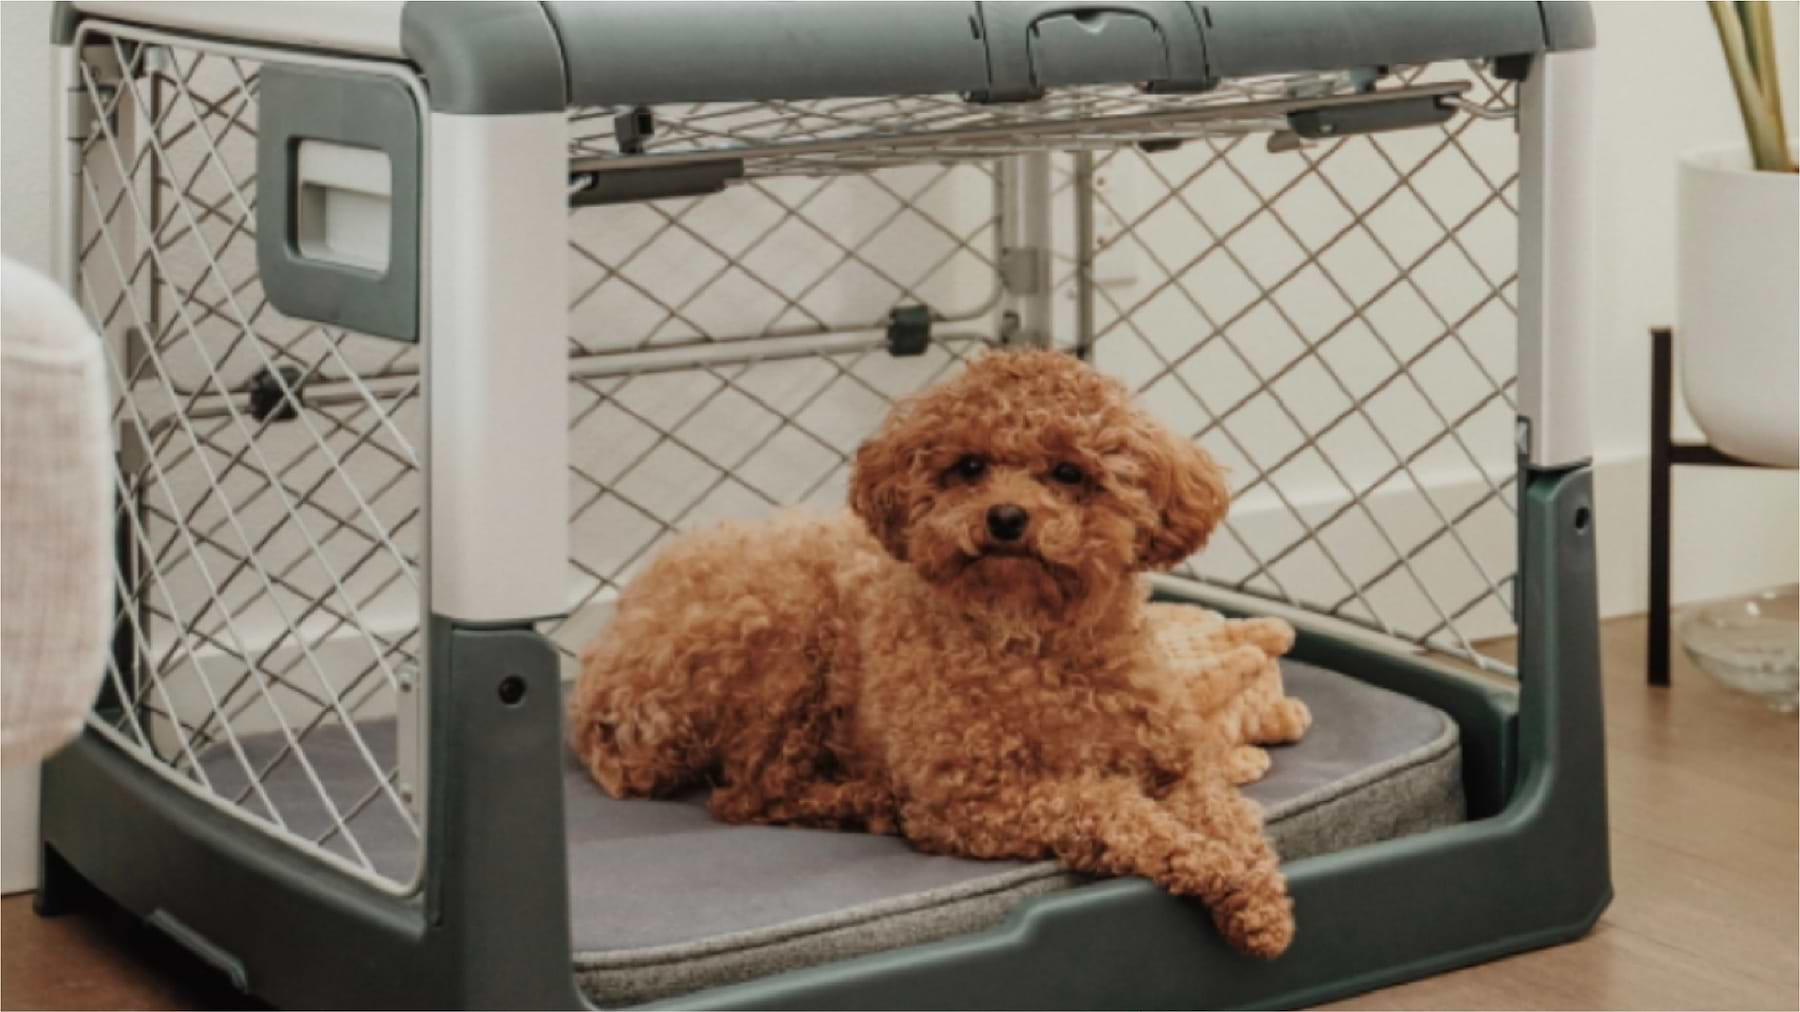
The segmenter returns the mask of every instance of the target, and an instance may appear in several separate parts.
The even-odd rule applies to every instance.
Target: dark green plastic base
[[[1438,705],[1460,724],[1469,823],[1288,865],[1300,931],[1290,952],[1270,964],[1239,956],[1223,946],[1203,910],[1138,880],[1106,881],[1028,902],[1000,929],[695,994],[670,1005],[713,1008],[1146,1007],[1284,1007],[1310,1004],[1578,937],[1590,928],[1611,898],[1598,649],[1590,475],[1582,470],[1525,476],[1521,497],[1519,693],[1435,664],[1304,630],[1295,655]],[[251,991],[277,1004],[306,1007],[580,1007],[571,972],[560,776],[560,715],[555,657],[541,638],[524,630],[470,630],[438,620],[432,628],[430,832],[423,891],[410,898],[388,896],[306,858],[187,795],[90,734],[46,766],[44,786],[45,906],[52,909],[83,878],[242,978]],[[528,690],[517,706],[500,702],[495,687],[509,674],[524,678]]]
[[[82,879],[165,931],[215,965],[234,968],[248,990],[277,1005],[306,1008],[582,1008],[572,982],[561,781],[559,668],[551,645],[529,629],[469,629],[434,618],[429,645],[431,745],[423,887],[408,898],[387,894],[305,856],[186,793],[90,732],[45,764],[42,796],[46,913]],[[499,682],[517,676],[526,690],[511,704],[500,699]]]

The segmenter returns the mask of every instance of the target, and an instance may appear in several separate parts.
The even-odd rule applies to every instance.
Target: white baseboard
[[[1672,597],[1677,605],[1720,598],[1787,583],[1800,579],[1800,472],[1687,467],[1676,469],[1672,497]],[[1603,618],[1642,613],[1648,607],[1648,459],[1645,453],[1602,454],[1594,466],[1600,613]],[[1467,472],[1422,476],[1432,497],[1455,502],[1479,491],[1479,479]],[[1245,532],[1281,523],[1286,511],[1266,501],[1260,506],[1246,501],[1233,508],[1232,524]],[[1469,537],[1469,545],[1493,572],[1512,571],[1514,545],[1487,537]],[[1369,497],[1375,509],[1398,513],[1419,508],[1420,493],[1409,490]],[[1305,513],[1334,507],[1343,497],[1323,496],[1296,502]]]

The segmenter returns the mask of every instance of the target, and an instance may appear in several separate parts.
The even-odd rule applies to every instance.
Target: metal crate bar
[[[658,106],[659,132],[643,144],[642,152],[621,152],[612,134],[583,132],[629,111],[605,109],[575,113],[571,175],[692,165],[729,159],[742,160],[746,176],[859,172],[916,161],[980,160],[1030,152],[1082,150],[1131,144],[1283,130],[1289,113],[1424,99],[1453,103],[1470,88],[1466,81],[1376,89],[1357,74],[1341,73],[1223,83],[1216,91],[1195,95],[1157,95],[1120,87],[1057,90],[1035,103],[976,105],[954,96],[700,105],[684,110]]]

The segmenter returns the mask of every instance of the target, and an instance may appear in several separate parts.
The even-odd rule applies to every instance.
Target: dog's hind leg
[[[708,810],[723,822],[782,824],[829,829],[852,829],[882,835],[895,833],[897,829],[894,803],[890,790],[884,784],[862,780],[833,781],[818,779],[794,785],[781,794],[772,796],[755,787],[727,784],[716,789],[709,800]]]
[[[679,698],[633,681],[589,658],[580,682],[571,694],[569,737],[576,754],[599,785],[615,798],[645,797],[669,793],[699,778],[713,763],[712,735],[688,705],[694,701]]]
[[[827,580],[829,555],[817,544],[830,533],[820,525],[796,521],[769,527],[728,526],[676,536],[623,591],[609,623],[582,655],[582,673],[569,703],[573,748],[602,787],[617,797],[658,795],[707,778],[729,756],[727,736],[767,723],[790,705],[786,698],[816,666],[819,615],[831,613]]]
[[[568,699],[569,739],[575,752],[599,784],[614,797],[644,797],[669,793],[703,778],[718,762],[718,736],[724,709],[722,689],[742,679],[742,650],[732,653],[735,642],[680,616],[671,622],[665,602],[655,599],[648,607],[639,602],[621,607],[612,624],[582,655],[582,672]],[[661,590],[654,582],[638,590],[642,596]]]
[[[892,790],[865,772],[843,768],[834,740],[846,713],[828,700],[829,686],[825,677],[794,665],[793,670],[767,673],[758,718],[735,721],[721,744],[717,785],[709,801],[709,810],[721,821],[790,824],[839,829],[859,828],[878,833],[894,832]]]

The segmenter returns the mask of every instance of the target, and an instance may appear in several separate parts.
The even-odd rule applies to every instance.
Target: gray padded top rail
[[[1319,2],[1202,2],[1013,0],[998,3],[790,2],[689,3],[611,2],[362,4],[355,31],[339,34],[296,31],[293,18],[250,15],[242,6],[144,5],[91,4],[108,16],[247,39],[405,58],[424,73],[434,110],[487,115],[680,102],[747,102],[896,95],[963,94],[980,101],[1028,101],[1052,86],[1140,84],[1150,91],[1204,91],[1219,79],[1513,56],[1593,46],[1593,19],[1586,2],[1395,2],[1391,0],[1323,0]],[[83,14],[73,3],[57,3],[52,20],[52,42],[69,43]]]
[[[571,106],[615,106],[952,93],[995,101],[1027,100],[1056,85],[1141,83],[1154,91],[1204,90],[1219,78],[1498,57],[1593,45],[1592,20],[1585,4],[1512,2],[1263,2],[753,3],[549,3],[543,4],[561,41]]]

